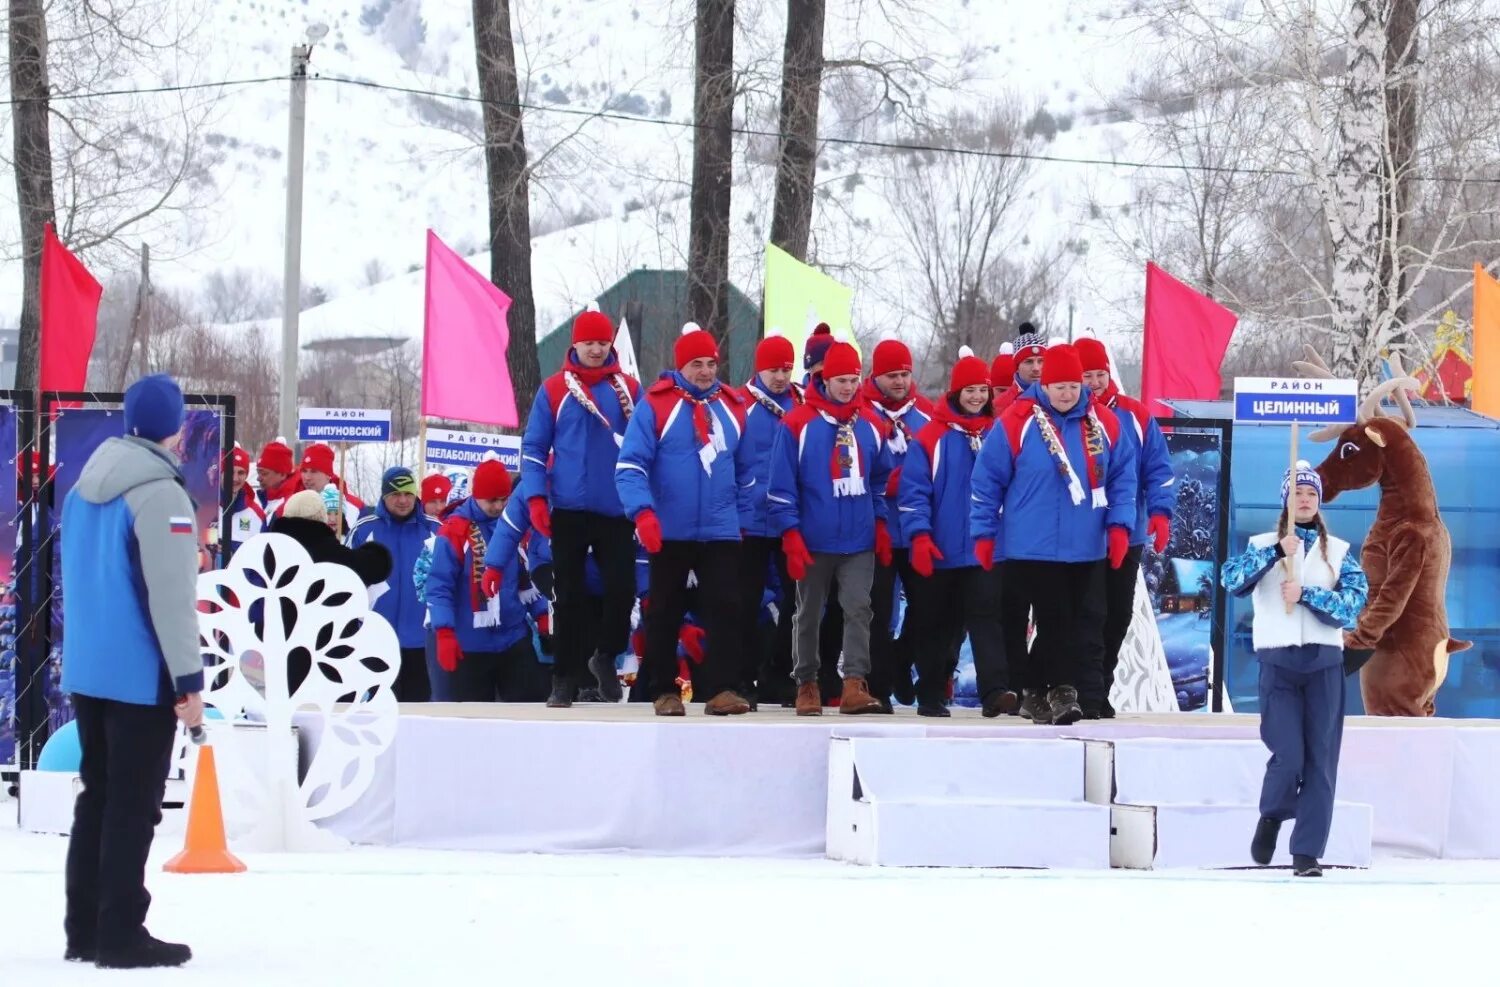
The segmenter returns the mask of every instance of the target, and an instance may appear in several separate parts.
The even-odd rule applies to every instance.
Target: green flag
[[[766,249],[765,274],[764,335],[775,329],[791,341],[797,353],[801,354],[805,341],[819,322],[827,322],[836,339],[853,343],[852,320],[852,290],[820,271],[799,261],[778,247],[768,244]]]

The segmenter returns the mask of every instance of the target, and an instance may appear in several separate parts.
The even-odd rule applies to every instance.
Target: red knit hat
[[[857,375],[861,374],[861,362],[858,352],[851,344],[844,342],[836,342],[828,347],[823,359],[822,376],[825,380],[842,376]]]
[[[795,365],[795,351],[791,341],[782,336],[772,335],[765,338],[758,344],[755,355],[755,373],[770,370],[792,370]]]
[[[999,387],[1009,387],[1014,380],[1015,372],[1014,346],[1006,341],[1001,347],[990,368],[990,374],[992,386]]]
[[[248,473],[251,466],[251,461],[248,452],[237,443],[233,446],[232,455],[232,466],[236,469],[243,469]]]
[[[258,457],[258,466],[276,473],[287,475],[291,474],[295,468],[295,459],[291,448],[281,438],[267,443],[263,448]]]
[[[889,373],[904,371],[910,372],[913,368],[913,361],[909,348],[897,338],[887,337],[879,342],[873,351],[871,375],[877,377]]]
[[[499,458],[483,460],[475,469],[471,485],[471,496],[475,499],[502,499],[510,496],[512,489],[512,480],[508,471]]]
[[[333,449],[328,444],[316,443],[305,448],[301,464],[301,469],[309,469],[332,476],[335,474],[335,458]]]
[[[974,355],[969,347],[965,346],[960,348],[960,358],[956,363],[952,371],[949,390],[950,394],[957,393],[966,387],[979,385],[990,386],[992,382],[990,367],[981,359]]]
[[[422,481],[420,497],[422,502],[426,503],[436,500],[447,501],[452,489],[452,483],[447,477],[441,474],[434,474],[427,477]]]
[[[812,334],[807,339],[804,348],[804,369],[809,370],[823,361],[829,348],[834,342],[830,326],[826,323],[820,323],[815,326]]]
[[[1013,358],[1014,364],[1018,365],[1028,359],[1044,356],[1049,348],[1042,342],[1039,340],[1015,347]]]
[[[1108,353],[1102,341],[1094,337],[1081,337],[1073,344],[1079,357],[1084,372],[1097,371],[1110,372],[1110,365]]]
[[[586,310],[576,317],[573,324],[571,342],[575,344],[586,342],[596,342],[613,343],[616,329],[608,316],[598,310]]]
[[[1083,368],[1075,346],[1064,343],[1047,348],[1044,359],[1040,382],[1044,385],[1063,383],[1082,383]]]
[[[675,366],[680,370],[695,359],[706,358],[719,361],[719,353],[717,344],[711,333],[702,330],[696,323],[690,322],[684,325],[681,333],[674,345],[674,356]]]

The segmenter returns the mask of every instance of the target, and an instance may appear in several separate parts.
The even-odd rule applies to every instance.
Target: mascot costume
[[[1426,460],[1409,432],[1417,423],[1406,391],[1420,389],[1420,382],[1402,374],[1398,360],[1391,358],[1396,378],[1381,382],[1361,404],[1355,425],[1327,427],[1309,436],[1314,441],[1335,440],[1335,447],[1318,467],[1327,503],[1341,493],[1379,484],[1381,493],[1376,518],[1361,548],[1361,564],[1369,578],[1370,596],[1354,630],[1345,633],[1345,647],[1350,653],[1374,653],[1361,671],[1361,693],[1367,714],[1385,716],[1433,716],[1435,695],[1446,676],[1450,654],[1468,649],[1472,642],[1451,640],[1444,598],[1451,560],[1451,538],[1437,510],[1436,495]],[[1333,378],[1325,362],[1308,346],[1307,361],[1294,364],[1305,377]],[[1383,414],[1381,400],[1391,394],[1402,414],[1400,419]]]

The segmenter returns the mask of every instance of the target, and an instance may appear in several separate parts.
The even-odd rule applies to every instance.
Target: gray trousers
[[[876,564],[874,551],[848,555],[812,553],[813,563],[807,570],[806,578],[797,584],[798,600],[794,623],[794,661],[793,678],[798,685],[817,681],[819,668],[819,631],[831,583],[837,580],[839,604],[843,612],[843,635],[842,652],[844,677],[867,678],[871,669],[870,646],[870,628],[872,617],[871,590]]]

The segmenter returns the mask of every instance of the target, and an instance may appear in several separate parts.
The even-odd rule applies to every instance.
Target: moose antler
[[[1420,390],[1421,383],[1405,374],[1398,354],[1393,354],[1389,361],[1394,377],[1378,384],[1360,405],[1357,414],[1357,423],[1362,424],[1383,416],[1382,401],[1392,395],[1401,412],[1402,419],[1408,430],[1416,426],[1416,418],[1407,392]],[[1303,344],[1307,360],[1294,361],[1293,366],[1304,377],[1315,379],[1333,379],[1334,375],[1326,362],[1311,345]],[[1344,426],[1335,424],[1326,426],[1310,434],[1308,439],[1319,442],[1331,440],[1341,433]]]
[[[1324,360],[1310,344],[1304,344],[1304,349],[1307,359],[1303,361],[1293,361],[1293,368],[1304,377],[1316,379],[1332,379],[1334,375]]]

